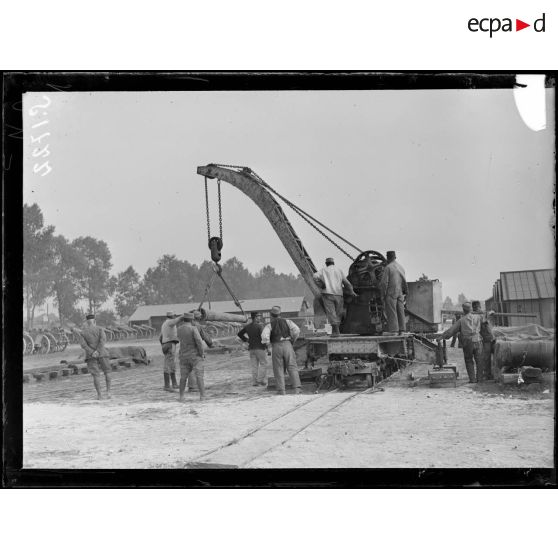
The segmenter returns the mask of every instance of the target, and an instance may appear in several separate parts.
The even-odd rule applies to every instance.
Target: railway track
[[[209,467],[232,468],[244,468],[271,451],[285,444],[319,420],[354,398],[384,390],[377,386],[361,391],[349,392],[336,389],[326,392],[305,397],[306,400],[271,420],[251,430],[243,436],[232,440],[200,455],[186,463],[184,468],[204,468]]]

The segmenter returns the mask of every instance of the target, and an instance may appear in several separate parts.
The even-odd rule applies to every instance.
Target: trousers
[[[471,337],[462,336],[462,339],[461,339],[466,369],[470,382],[476,382],[477,378],[482,379],[482,370],[483,366],[482,359],[482,341],[473,341]],[[475,370],[475,363],[476,365],[476,373]]]
[[[295,353],[292,345],[290,341],[283,341],[272,343],[272,364],[273,372],[276,384],[276,389],[281,392],[285,391],[285,386],[284,371],[286,369],[290,377],[291,383],[293,388],[299,388],[301,384],[298,372]]]
[[[404,302],[403,295],[398,296],[397,298],[387,295],[384,300],[384,304],[387,322],[387,330],[390,332],[401,332],[406,330],[404,306]]]
[[[485,380],[492,379],[492,344],[489,340],[488,342],[483,342],[482,347],[482,365],[483,363],[482,372],[482,378]]]
[[[323,303],[326,314],[328,320],[331,325],[340,325],[344,308],[343,296],[326,293],[325,292],[322,296]]]
[[[186,358],[182,358],[179,360],[180,368],[180,374],[181,380],[184,378],[188,378],[188,387],[192,389],[192,381],[195,377],[197,387],[197,380],[199,379],[203,381],[204,375],[204,363],[203,358],[199,357],[190,357]]]
[[[99,357],[95,358],[91,357],[86,360],[88,371],[94,376],[99,376],[102,370],[106,375],[110,373],[111,369],[107,357]],[[99,366],[101,369],[100,371]]]
[[[253,383],[266,383],[267,379],[267,366],[266,349],[250,349],[250,358],[252,369],[252,377]]]
[[[176,344],[169,342],[162,345],[162,349],[164,357],[164,373],[176,373],[176,364],[175,360],[176,350]]]

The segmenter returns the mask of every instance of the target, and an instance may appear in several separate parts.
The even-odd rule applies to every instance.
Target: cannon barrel
[[[221,313],[210,310],[202,309],[198,310],[201,314],[201,321],[231,322],[237,322],[244,323],[248,320],[246,316],[227,313]]]

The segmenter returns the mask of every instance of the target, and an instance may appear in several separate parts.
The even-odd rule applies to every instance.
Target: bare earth
[[[365,468],[392,467],[433,468],[516,467],[523,468],[553,467],[554,393],[527,393],[516,388],[503,389],[493,384],[477,388],[467,384],[460,350],[450,349],[450,360],[458,364],[460,371],[458,387],[434,389],[420,383],[414,388],[408,380],[410,371],[417,377],[425,377],[427,366],[415,364],[402,370],[383,383],[384,391],[346,390],[315,394],[311,385],[303,395],[274,396],[274,392],[252,386],[247,352],[235,351],[229,355],[209,354],[206,361],[206,380],[209,398],[201,404],[196,394],[187,395],[187,403],[179,404],[177,394],[162,391],[162,358],[158,343],[152,340],[125,344],[143,344],[153,361],[150,365],[113,372],[113,399],[106,401],[96,401],[90,375],[73,376],[55,380],[24,384],[24,468],[174,468],[214,466],[258,468],[352,467]],[[25,370],[57,363],[63,358],[70,360],[78,357],[79,348],[71,347],[63,353],[23,359]]]

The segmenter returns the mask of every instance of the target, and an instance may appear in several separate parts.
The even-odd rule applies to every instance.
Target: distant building
[[[536,323],[544,327],[555,328],[555,270],[550,269],[521,271],[501,272],[500,277],[494,284],[492,297],[485,301],[486,311],[492,310],[497,313],[524,314],[534,314],[535,316],[524,317],[520,316],[496,316],[496,324],[503,326],[510,326],[523,325],[527,323]]]
[[[291,297],[256,299],[241,301],[242,308],[248,316],[253,311],[261,312],[265,320],[269,322],[269,311],[272,306],[280,306],[282,310],[282,316],[291,319],[300,326],[304,324],[313,315],[312,306],[303,296]],[[183,303],[139,306],[129,319],[129,325],[148,325],[159,330],[166,317],[167,310],[180,314],[198,309],[200,302]],[[205,303],[202,307],[221,313],[242,314],[239,308],[232,301],[213,301],[209,304]]]

